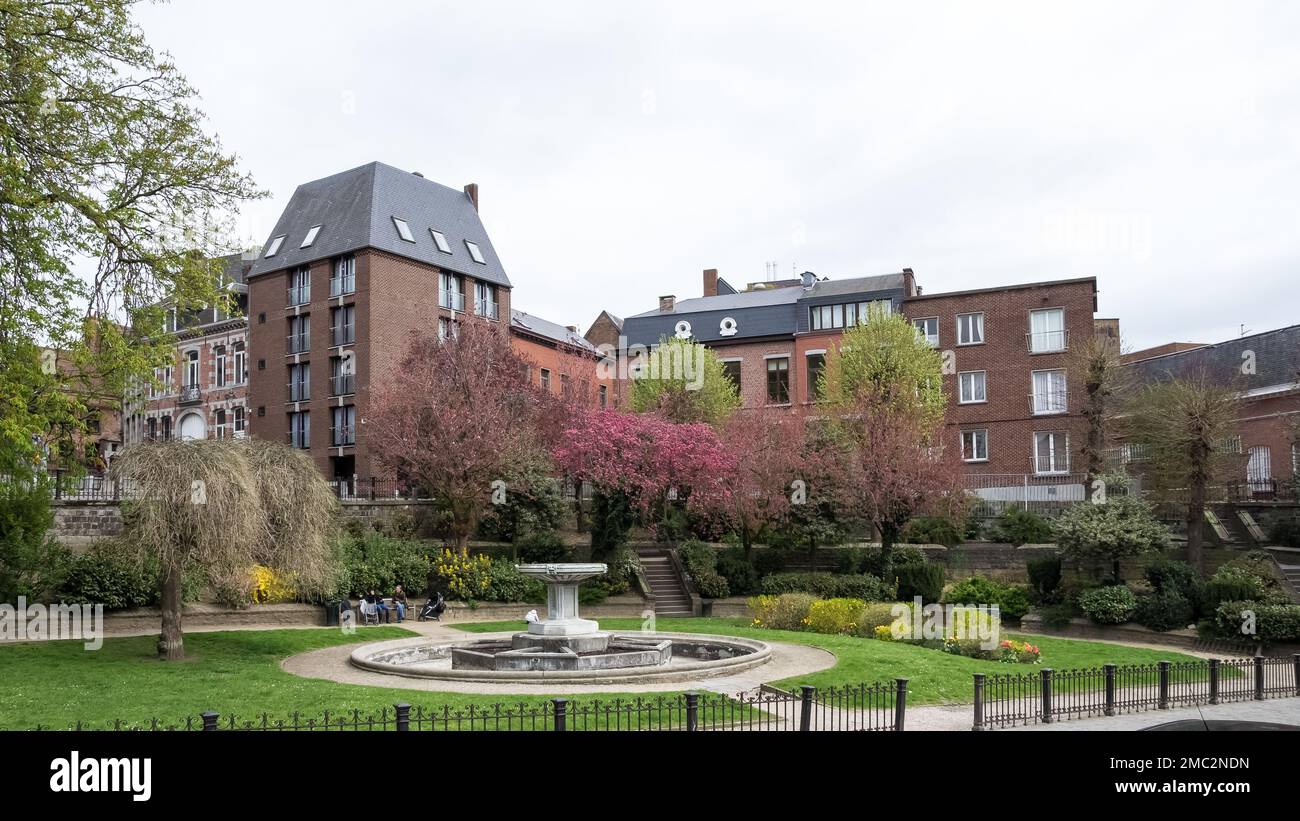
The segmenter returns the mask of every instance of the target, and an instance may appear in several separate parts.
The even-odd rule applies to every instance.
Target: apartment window
[[[332,346],[340,346],[355,343],[355,306],[349,305],[332,309],[331,314]]]
[[[742,361],[738,359],[724,360],[722,363],[724,373],[734,384],[738,394],[741,386]]]
[[[355,405],[332,408],[332,424],[331,441],[334,446],[342,446],[355,444]]]
[[[772,404],[784,404],[789,402],[789,358],[781,358],[767,359],[767,401]]]
[[[463,283],[459,276],[444,272],[439,275],[439,305],[443,308],[455,311],[464,311],[464,303]]]
[[[1224,443],[1222,447],[1223,452],[1230,454],[1242,454],[1242,441],[1240,436],[1234,436],[1227,439]]]
[[[322,226],[320,225],[315,225],[309,229],[300,247],[301,248],[307,248],[313,244]]]
[[[598,386],[599,408],[603,410],[607,408],[607,386],[603,385]]]
[[[287,350],[289,354],[307,353],[310,348],[310,315],[291,316],[288,321],[289,332]]]
[[[452,253],[450,246],[444,234],[440,231],[430,228],[430,233],[435,242],[437,249],[441,252],[448,254]]]
[[[404,241],[414,243],[414,238],[406,221],[393,216],[392,219],[400,238]]]
[[[986,388],[986,371],[959,372],[959,404],[980,403],[987,401]]]
[[[243,438],[246,428],[246,410],[242,407],[236,407],[233,412],[233,430],[235,438]]]
[[[216,439],[226,439],[226,426],[227,420],[225,410],[219,408],[215,413],[215,426],[214,433]]]
[[[465,239],[465,243],[473,261],[480,264],[486,264],[484,258],[478,245],[471,241]]]
[[[561,390],[561,395],[566,399],[571,398],[572,394],[570,379],[567,374],[561,374],[560,378]]]
[[[475,285],[475,311],[477,315],[493,319],[498,319],[498,311],[496,286],[478,281]]]
[[[1270,482],[1272,478],[1271,463],[1271,449],[1266,446],[1253,446],[1248,449],[1247,476],[1248,483],[1263,483]]]
[[[302,266],[290,272],[289,277],[289,285],[287,289],[287,305],[291,307],[310,303],[310,267]]]
[[[335,260],[332,269],[330,286],[330,295],[334,297],[355,293],[355,256],[349,255]]]
[[[215,385],[218,387],[224,387],[227,382],[226,373],[227,355],[225,345],[218,345],[214,350],[215,376]]]
[[[1029,349],[1030,353],[1039,353],[1058,352],[1066,350],[1067,341],[1063,308],[1030,311]]]
[[[247,355],[244,342],[237,342],[234,346],[234,383],[238,385],[246,382],[248,377],[247,360]]]
[[[279,250],[286,236],[287,235],[279,235],[272,239],[265,254],[265,258],[273,257]]]
[[[550,390],[550,384],[551,370],[543,368],[540,372],[541,380],[541,385],[544,391],[549,392]]]
[[[197,387],[199,384],[200,373],[199,360],[199,353],[196,351],[189,351],[186,355],[186,366],[184,387],[189,388]]]
[[[939,320],[936,316],[914,320],[913,325],[917,330],[918,336],[922,337],[932,347],[939,347]]]
[[[962,460],[968,462],[988,461],[988,433],[986,429],[961,431]]]
[[[301,449],[310,448],[310,414],[307,410],[301,412],[293,412],[288,414],[289,428],[289,443],[290,447]]]
[[[858,324],[866,324],[873,318],[879,316],[886,316],[892,313],[892,300],[874,300],[867,302],[858,303],[857,310]]]
[[[1034,451],[1035,473],[1039,474],[1060,473],[1068,473],[1069,467],[1068,433],[1059,431],[1051,432],[1035,432],[1034,437]]]
[[[165,441],[170,441],[172,437],[172,420],[170,416],[164,416],[162,419],[162,439]]]
[[[310,371],[308,362],[289,365],[289,401],[294,402],[306,401],[310,399]]]
[[[343,357],[331,357],[331,395],[336,396],[346,395],[355,393],[354,386],[354,374],[345,372]]]
[[[958,345],[967,345],[980,344],[984,342],[984,313],[971,313],[969,314],[960,314],[956,316]]]
[[[810,353],[806,356],[806,363],[808,394],[809,401],[817,401],[819,397],[820,381],[825,365],[825,354],[822,352]]]
[[[1067,398],[1066,371],[1063,369],[1032,371],[1032,413],[1037,414],[1065,413],[1067,409]]]
[[[147,421],[147,436],[150,441],[158,439],[158,420],[155,418],[149,418]]]

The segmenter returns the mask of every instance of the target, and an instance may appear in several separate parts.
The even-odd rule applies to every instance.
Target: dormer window
[[[406,221],[393,216],[392,218],[400,238],[405,241],[413,243],[415,242],[414,238]]]
[[[312,245],[318,234],[322,226],[320,225],[315,225],[310,228],[299,248],[306,248]]]
[[[468,240],[464,240],[473,261],[480,264],[486,264],[483,256],[477,244]]]
[[[429,229],[432,236],[439,251],[449,254],[453,253],[445,236],[442,232],[431,228]]]
[[[277,253],[287,235],[280,235],[273,238],[264,257],[269,258],[274,256]]]

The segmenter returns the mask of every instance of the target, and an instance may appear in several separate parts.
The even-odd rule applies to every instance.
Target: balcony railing
[[[287,434],[289,447],[297,449],[305,449],[309,448],[310,430],[302,430],[292,429]]]
[[[286,350],[287,354],[306,353],[310,351],[310,333],[304,334],[292,334],[287,337],[287,345]]]
[[[1069,341],[1068,330],[1056,330],[1052,331],[1030,332],[1026,333],[1026,342],[1028,351],[1035,354],[1063,352],[1067,350]]]
[[[292,381],[288,383],[289,397],[289,402],[295,402],[308,401],[310,398],[310,383],[303,381]]]
[[[498,312],[499,310],[497,302],[477,302],[475,308],[475,314],[494,320],[498,318]]]
[[[291,307],[310,303],[310,286],[298,286],[296,287],[291,287],[287,289],[287,305]]]
[[[355,277],[335,277],[330,279],[330,296],[335,297],[343,295],[351,294],[355,292]]]
[[[353,394],[355,393],[354,383],[355,379],[353,373],[331,377],[331,396],[339,396]]]
[[[1028,395],[1031,415],[1046,415],[1066,413],[1068,409],[1068,397],[1066,391],[1052,391],[1048,392],[1035,392]]]
[[[333,446],[346,446],[355,444],[355,430],[353,425],[346,425],[339,427],[335,427],[331,429],[331,439]]]
[[[455,311],[464,311],[464,293],[439,289],[439,303],[440,307]]]
[[[200,386],[196,384],[194,385],[183,385],[180,390],[179,395],[179,404],[185,405],[198,403],[202,401],[202,392]]]
[[[336,347],[355,343],[355,325],[340,326],[331,328],[331,345]]]

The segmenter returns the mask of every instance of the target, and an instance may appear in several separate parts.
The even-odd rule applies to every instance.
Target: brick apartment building
[[[365,418],[372,390],[400,364],[411,332],[437,328],[440,334],[453,334],[459,318],[473,314],[508,327],[511,284],[479,217],[477,185],[457,190],[377,162],[298,186],[249,274],[249,337],[254,356],[250,376],[251,434],[308,450],[328,478],[383,477],[366,447]]]
[[[239,438],[247,435],[249,418],[248,389],[250,355],[246,314],[248,301],[247,276],[257,255],[257,251],[224,257],[223,282],[234,294],[239,311],[232,315],[211,307],[190,316],[178,316],[175,310],[167,311],[166,332],[175,338],[175,358],[172,365],[155,370],[156,385],[149,385],[124,402],[122,437],[124,445],[151,439]]]
[[[511,310],[510,332],[512,349],[529,362],[529,381],[557,395],[567,395],[592,407],[617,407],[617,380],[612,378],[613,366],[601,367],[604,358],[593,343],[578,333],[577,326],[563,326],[519,310]]]
[[[1237,477],[1244,496],[1267,499],[1295,493],[1300,470],[1300,443],[1295,440],[1295,421],[1300,418],[1300,324],[1209,345],[1187,347],[1188,343],[1173,343],[1126,356],[1126,363],[1143,383],[1204,373],[1222,384],[1237,388],[1239,399],[1233,450],[1246,456],[1243,476]]]
[[[992,498],[1032,493],[1024,488],[1044,477],[1044,490],[1062,501],[1082,495],[1082,484],[1068,479],[1076,467],[1074,454],[1085,440],[1079,376],[1068,369],[1068,351],[1094,333],[1096,281],[1088,278],[923,295],[910,268],[894,274],[831,281],[806,272],[800,279],[751,284],[744,290],[734,289],[713,270],[703,272],[704,297],[685,300],[662,296],[659,309],[626,318],[622,328],[628,344],[652,345],[665,335],[688,334],[715,351],[739,386],[744,407],[788,408],[793,412],[808,413],[815,402],[813,391],[827,351],[837,344],[844,328],[862,321],[872,309],[903,313],[931,343],[944,351],[953,367],[943,380],[950,399],[946,423],[952,448],[960,448],[971,486]],[[1107,333],[1117,334],[1115,320],[1102,320]]]

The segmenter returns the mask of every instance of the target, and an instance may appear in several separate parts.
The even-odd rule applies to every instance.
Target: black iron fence
[[[1226,703],[1280,697],[1300,697],[1300,653],[1289,657],[1262,657],[1222,660],[1216,659],[1123,666],[1108,664],[1098,668],[1057,671],[1047,667],[1036,672],[999,675],[974,674],[974,730],[979,730],[1126,713],[1183,706]]]
[[[734,696],[711,693],[691,693],[631,698],[576,700],[556,698],[540,702],[427,708],[400,703],[376,713],[355,712],[312,715],[296,713],[277,719],[265,713],[251,718],[207,712],[172,723],[155,719],[140,724],[118,721],[96,726],[78,721],[73,730],[222,731],[771,731],[903,731],[905,722],[907,678],[894,681],[823,689],[806,686],[795,693],[768,688]]]

